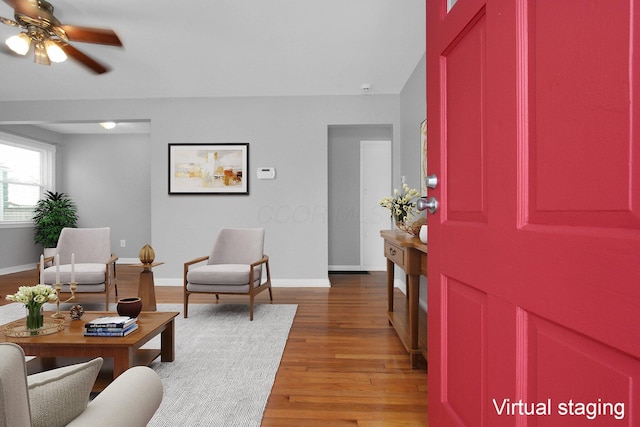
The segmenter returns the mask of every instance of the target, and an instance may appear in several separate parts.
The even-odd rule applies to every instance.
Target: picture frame
[[[234,194],[249,195],[249,143],[206,143],[196,144],[177,143],[168,145],[168,194]]]
[[[421,181],[421,194],[426,196],[427,188],[426,184],[427,170],[427,120],[425,119],[420,126],[421,147],[420,164],[421,170],[420,175]]]

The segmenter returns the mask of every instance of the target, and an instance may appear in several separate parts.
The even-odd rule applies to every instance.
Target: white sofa
[[[146,426],[161,403],[163,392],[162,382],[156,372],[147,367],[132,367],[119,376],[93,400],[88,403],[90,392],[102,364],[102,359],[98,358],[91,361],[27,376],[24,352],[21,347],[12,343],[0,343],[0,427],[24,427],[89,426],[93,427],[110,426]]]

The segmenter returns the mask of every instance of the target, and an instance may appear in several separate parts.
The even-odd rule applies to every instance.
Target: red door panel
[[[446,127],[447,141],[452,143],[446,145],[446,156],[447,214],[448,221],[469,221],[486,222],[485,178],[485,164],[482,108],[484,85],[484,66],[485,21],[483,16],[479,16],[465,28],[462,34],[454,40],[442,55],[442,69],[445,80],[454,84],[446,84],[446,95],[443,100],[446,105]]]
[[[636,359],[591,339],[531,315],[528,320],[528,343],[526,355],[528,362],[528,392],[525,396],[527,401],[544,401],[551,398],[551,412],[558,416],[535,417],[539,426],[559,426],[559,419],[564,419],[566,426],[603,426],[632,425],[630,412],[639,410],[632,396],[638,396],[638,385],[633,383],[640,377],[640,367]]]
[[[428,194],[440,200],[440,209],[429,218],[428,348],[429,360],[429,423],[435,426],[640,426],[640,256],[640,143],[638,105],[640,99],[639,58],[640,35],[638,9],[632,0],[458,0],[449,12],[445,0],[428,0],[427,5],[427,57],[428,171],[440,177],[440,184]]]
[[[444,382],[444,395],[446,403],[451,415],[459,418],[463,425],[474,425],[474,420],[481,419],[482,409],[481,401],[486,398],[483,383],[486,366],[486,345],[484,341],[486,327],[485,323],[486,295],[471,287],[451,279],[449,279],[444,287],[445,291],[443,304],[446,310],[446,317],[452,321],[446,321],[446,328],[443,332],[443,340],[446,344],[443,349],[443,358],[446,362],[447,373],[443,376]],[[467,394],[472,394],[480,397],[471,401],[467,400]]]
[[[523,52],[527,59],[526,76],[520,83],[530,85],[521,89],[524,97],[531,90],[528,114],[523,119],[530,130],[527,153],[530,157],[531,183],[528,203],[532,223],[615,227],[635,227],[639,226],[638,202],[630,197],[632,184],[638,184],[639,171],[631,169],[633,123],[630,108],[633,97],[629,79],[632,64],[631,1],[602,1],[590,2],[589,7],[582,7],[571,1],[557,2],[530,2],[528,9],[529,20],[524,22],[530,34],[525,40]],[[576,37],[585,48],[577,48],[574,44]]]

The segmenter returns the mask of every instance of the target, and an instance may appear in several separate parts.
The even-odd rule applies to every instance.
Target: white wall
[[[57,151],[59,187],[73,199],[78,207],[78,227],[100,227],[109,226],[111,230],[112,251],[122,259],[137,260],[140,248],[151,241],[150,211],[151,207],[150,148],[151,144],[149,135],[70,135],[65,138]],[[121,247],[120,240],[125,240],[125,248]]]
[[[157,284],[181,284],[182,265],[187,259],[209,253],[216,230],[223,226],[260,226],[266,229],[265,251],[271,258],[274,285],[328,285],[327,137],[329,125],[374,124],[392,124],[394,131],[393,140],[399,141],[400,115],[399,95],[359,96],[209,98],[133,100],[25,102],[0,102],[0,115],[4,123],[43,121],[98,120],[108,117],[112,119],[149,119],[151,123],[149,154],[150,176],[149,201],[150,244],[154,247],[157,259],[166,263],[154,270]],[[169,195],[167,169],[168,143],[223,143],[249,142],[249,196],[229,195]],[[258,181],[255,176],[255,169],[260,166],[271,166],[277,169],[277,179],[270,181]],[[100,177],[94,184],[96,192],[106,191],[113,195],[113,183]],[[127,206],[113,215],[113,223],[127,222]],[[61,192],[75,184],[62,182]],[[8,245],[2,234],[0,229],[0,246]],[[114,236],[114,240],[129,239],[129,236]],[[82,141],[70,141],[65,144],[77,144]]]
[[[409,186],[420,190],[420,157],[421,152],[420,125],[426,118],[426,60],[424,55],[418,64],[401,92],[400,97],[401,132],[401,159],[400,170],[402,174],[406,176],[406,181]]]
[[[400,93],[401,137],[401,160],[400,173],[405,175],[407,184],[411,187],[420,190],[420,162],[421,150],[420,125],[426,118],[426,60],[424,55]],[[427,304],[426,279],[421,276],[420,297],[420,304],[426,310]],[[396,280],[404,283],[405,279],[404,275],[396,269]],[[422,215],[426,215],[426,211]]]
[[[359,123],[399,123],[398,96],[352,96],[348,97],[307,97],[245,98],[202,100],[201,105],[176,123],[168,118],[182,108],[179,103],[172,102],[173,113],[163,120],[152,120],[154,143],[164,147],[171,142],[201,143],[206,142],[250,142],[250,196],[168,196],[166,185],[167,150],[154,150],[152,154],[152,183],[158,180],[164,184],[152,186],[152,246],[169,250],[167,267],[158,270],[157,277],[180,278],[182,261],[208,253],[213,236],[220,226],[260,226],[266,229],[265,251],[270,257],[275,285],[328,285],[328,239],[327,134],[329,125]],[[260,166],[275,167],[277,179],[270,181],[256,180],[255,169]],[[160,260],[163,252],[155,250]]]

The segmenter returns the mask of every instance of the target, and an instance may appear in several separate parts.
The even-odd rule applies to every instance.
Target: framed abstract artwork
[[[228,144],[169,144],[168,163],[168,194],[249,194],[248,181],[249,177],[248,160],[249,143],[230,143]]]
[[[421,164],[420,162],[421,170],[420,176],[421,180],[421,194],[426,195],[427,190],[426,186],[427,168],[427,123],[426,118],[421,124],[420,128],[421,144]]]

